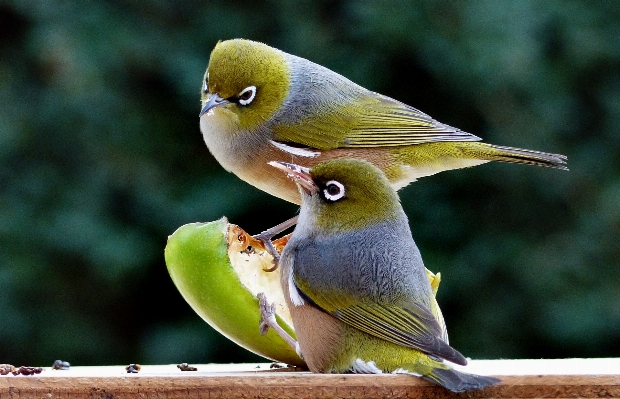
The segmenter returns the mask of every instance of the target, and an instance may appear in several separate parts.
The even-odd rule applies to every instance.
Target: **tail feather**
[[[479,390],[497,383],[501,381],[498,378],[464,373],[458,371],[451,368],[434,368],[431,374],[423,375],[421,377],[442,386],[447,389],[454,392],[461,392],[475,389]]]
[[[499,161],[534,165],[555,168],[563,170],[568,170],[566,163],[567,157],[563,155],[510,147],[500,146],[482,143],[478,143],[476,144],[485,145],[488,149],[492,149],[495,151],[489,152],[485,151],[488,159],[494,161]]]
[[[541,166],[563,170],[567,170],[567,157],[564,155],[511,147],[500,146],[474,141],[458,141],[456,142],[448,142],[428,143],[399,147],[394,153],[398,164],[404,168],[392,170],[393,176],[388,176],[394,188],[399,189],[422,177],[429,176],[443,171],[470,167],[493,161]]]

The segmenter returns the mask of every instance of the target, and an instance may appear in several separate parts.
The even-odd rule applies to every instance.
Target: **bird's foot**
[[[280,258],[280,253],[276,249],[271,240],[275,236],[280,233],[293,226],[297,223],[298,215],[288,220],[273,227],[258,234],[253,236],[253,238],[263,243],[267,252],[273,256],[273,260],[274,266],[269,269],[264,270],[270,272],[277,270]]]
[[[285,330],[281,328],[276,319],[276,312],[275,303],[269,304],[266,295],[263,293],[258,293],[257,296],[259,303],[261,318],[259,322],[259,330],[261,335],[265,335],[269,330],[271,328],[282,338],[299,354],[299,346],[296,340],[291,337]]]
[[[266,272],[272,272],[277,270],[279,263],[280,257],[280,253],[276,249],[271,240],[274,234],[264,234],[269,231],[266,231],[252,237],[261,242],[262,242],[266,250],[273,258],[273,267],[266,269],[262,269]]]
[[[274,325],[279,326],[276,319],[275,314],[275,303],[269,304],[265,294],[263,293],[258,293],[257,297],[259,300],[259,305],[261,317],[259,323],[259,330],[262,336],[266,334],[271,327],[275,329]]]

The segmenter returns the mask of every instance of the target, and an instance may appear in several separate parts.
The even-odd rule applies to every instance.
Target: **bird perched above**
[[[312,372],[323,373],[401,373],[419,376],[456,392],[481,388],[499,382],[496,378],[463,373],[452,368],[442,359],[465,366],[466,359],[449,345],[444,323],[419,251],[412,238],[408,222],[397,195],[381,170],[366,161],[351,159],[337,159],[322,163],[309,170],[298,165],[279,162],[270,163],[297,183],[302,199],[301,210],[295,231],[283,251],[280,262],[281,272],[280,277],[285,299],[291,314],[298,342],[288,337],[289,343],[296,348]],[[264,295],[261,300],[263,315],[262,332],[272,327],[281,332],[266,303]]]
[[[270,161],[283,161],[310,167],[327,160],[341,157],[364,159],[379,167],[387,176],[393,188],[400,189],[416,179],[446,170],[468,167],[492,161],[521,163],[565,169],[566,156],[523,149],[497,146],[480,142],[480,138],[437,121],[419,110],[383,95],[369,91],[333,71],[307,60],[254,41],[237,39],[219,42],[212,51],[202,88],[201,132],[211,153],[224,168],[252,185],[277,197],[299,204],[301,198],[294,183],[266,164]]]

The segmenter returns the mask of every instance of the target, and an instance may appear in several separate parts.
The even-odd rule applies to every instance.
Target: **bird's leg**
[[[271,269],[265,271],[271,272],[276,270],[278,266],[280,255],[274,246],[271,240],[274,236],[280,233],[293,226],[297,223],[298,215],[288,220],[258,234],[252,237],[262,242],[265,246],[266,250],[273,256],[274,260],[274,267]]]
[[[258,293],[257,297],[259,300],[259,304],[261,316],[259,323],[259,330],[261,335],[265,335],[271,327],[273,329],[300,355],[298,342],[294,339],[283,329],[278,325],[275,315],[275,303],[269,304],[265,294],[263,293]]]

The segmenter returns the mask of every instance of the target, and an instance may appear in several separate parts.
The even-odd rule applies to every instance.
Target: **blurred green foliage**
[[[166,271],[163,256],[167,235],[187,222],[214,220],[224,215],[254,234],[293,215],[297,207],[267,196],[220,168],[205,148],[198,126],[199,94],[210,51],[218,39],[242,37],[261,41],[324,65],[373,90],[420,108],[439,120],[483,137],[487,142],[568,154],[570,172],[496,163],[426,178],[401,191],[401,198],[428,268],[443,275],[439,296],[454,346],[469,356],[495,358],[592,357],[620,356],[620,9],[614,1],[545,0],[495,1],[264,1],[59,1],[0,1],[0,362],[49,366],[57,357],[75,364],[97,364],[255,361],[259,358],[228,342],[195,315],[177,292]]]

